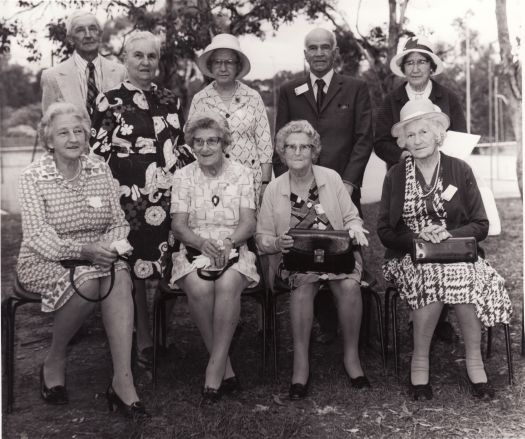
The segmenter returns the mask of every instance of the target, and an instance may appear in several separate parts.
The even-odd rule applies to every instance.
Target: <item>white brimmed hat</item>
[[[391,130],[391,135],[396,138],[399,137],[401,130],[406,124],[419,119],[427,119],[436,120],[443,125],[444,129],[448,129],[450,122],[448,115],[442,112],[439,107],[435,105],[428,99],[419,99],[415,100],[409,100],[402,108],[400,112],[400,122],[394,124]]]
[[[218,34],[213,38],[211,43],[207,46],[197,60],[197,64],[200,70],[205,76],[214,77],[208,66],[208,61],[214,50],[219,49],[229,49],[234,51],[238,54],[242,67],[235,79],[240,79],[248,74],[251,68],[249,59],[242,51],[238,40],[234,35],[228,34]]]
[[[443,64],[441,60],[434,52],[431,43],[426,39],[419,37],[411,37],[406,42],[401,52],[397,54],[391,59],[390,66],[391,71],[396,75],[402,77],[406,77],[401,68],[401,62],[406,55],[412,52],[419,52],[430,56],[436,65],[436,70],[432,73],[435,75],[440,74],[443,70]]]

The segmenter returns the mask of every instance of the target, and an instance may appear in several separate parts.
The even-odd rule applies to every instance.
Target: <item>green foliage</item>
[[[4,66],[0,66],[0,94],[4,103],[15,109],[25,106],[25,105],[37,102],[40,103],[41,96],[39,92],[39,86],[33,75],[22,66],[15,64],[8,64]]]

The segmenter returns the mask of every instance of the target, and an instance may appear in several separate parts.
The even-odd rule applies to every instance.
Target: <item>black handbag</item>
[[[229,259],[226,265],[221,269],[217,269],[201,268],[197,269],[197,274],[201,279],[210,281],[217,280],[228,269],[234,264],[239,261],[239,254],[238,254],[233,258]],[[187,246],[185,246],[187,252],[186,255],[187,260],[191,263],[197,256],[202,255],[200,251],[194,248]],[[239,252],[239,247],[236,247],[237,251]]]
[[[438,243],[433,243],[420,238],[413,239],[412,258],[415,263],[444,263],[467,262],[476,262],[478,258],[476,238],[472,237],[462,237],[458,238],[449,238]]]
[[[287,253],[283,253],[283,260],[284,268],[289,271],[304,272],[309,271],[331,273],[351,273],[355,268],[354,247],[348,231],[325,231],[313,229],[302,229],[292,228],[286,234],[290,236],[295,240],[293,246]]]

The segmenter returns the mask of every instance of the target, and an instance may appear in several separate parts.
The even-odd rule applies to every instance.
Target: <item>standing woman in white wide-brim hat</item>
[[[265,106],[259,93],[239,81],[250,72],[250,61],[246,55],[241,49],[238,39],[230,34],[219,34],[214,37],[212,41],[198,58],[197,64],[202,73],[206,76],[215,79],[211,83],[193,97],[189,112],[189,119],[195,112],[217,112],[226,118],[231,132],[232,142],[225,152],[226,157],[239,162],[252,169],[254,174],[257,205],[264,190],[271,178],[271,165],[273,150],[270,128]]]
[[[401,151],[391,133],[392,126],[400,120],[400,110],[407,102],[424,98],[428,99],[450,118],[450,131],[466,132],[466,121],[460,101],[454,92],[435,81],[433,77],[443,72],[443,61],[435,54],[432,44],[426,39],[415,36],[407,40],[402,50],[393,57],[390,63],[390,69],[397,76],[404,78],[406,82],[396,88],[385,97],[378,111],[375,128],[374,145],[375,153],[390,167],[410,153],[406,151]]]

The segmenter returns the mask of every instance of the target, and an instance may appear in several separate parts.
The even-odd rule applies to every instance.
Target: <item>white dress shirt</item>
[[[325,96],[327,92],[331,81],[334,74],[334,70],[332,69],[322,77],[320,78],[310,72],[310,80],[312,84],[313,90],[314,95],[317,101],[317,91],[318,87],[316,83],[316,80],[320,79],[324,80],[325,84],[323,90],[325,94]]]
[[[87,99],[87,84],[89,76],[88,61],[83,58],[75,51],[73,54],[73,57],[78,70],[80,87],[82,96],[85,102]],[[100,55],[96,55],[98,56],[92,61],[95,67],[95,81],[98,91],[101,92],[102,90],[102,72]]]

